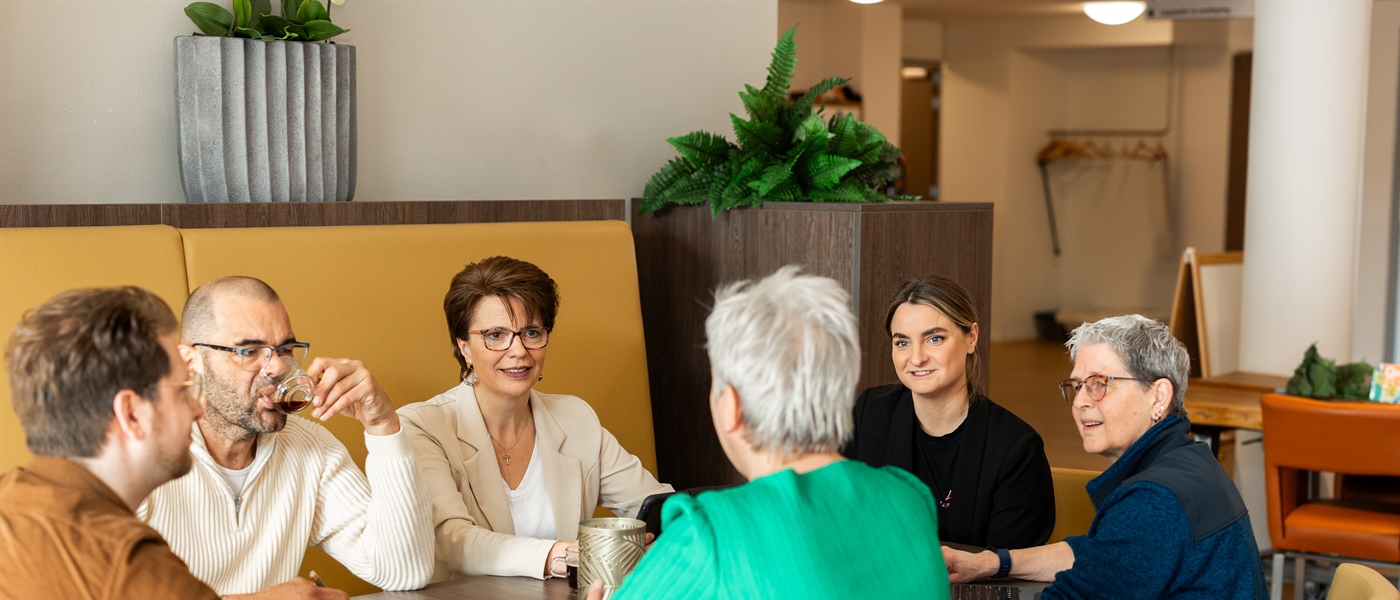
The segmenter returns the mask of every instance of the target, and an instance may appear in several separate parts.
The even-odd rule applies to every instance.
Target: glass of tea
[[[281,357],[273,359],[282,362],[279,375],[269,377],[271,385],[263,391],[272,399],[275,409],[284,414],[293,414],[301,412],[311,405],[314,398],[317,381],[304,371],[292,357]]]

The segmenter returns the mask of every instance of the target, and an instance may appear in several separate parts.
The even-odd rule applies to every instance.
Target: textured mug
[[[582,521],[579,527],[579,551],[578,590],[587,590],[594,579],[602,579],[606,588],[616,588],[635,567],[641,558],[645,548],[646,525],[643,521],[629,518],[596,518]]]

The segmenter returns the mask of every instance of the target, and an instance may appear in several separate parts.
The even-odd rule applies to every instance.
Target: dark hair
[[[950,319],[966,335],[970,335],[973,326],[978,320],[976,309],[968,292],[953,279],[939,275],[931,275],[907,281],[894,295],[887,310],[884,323],[887,334],[891,334],[891,323],[896,310],[903,304],[919,304],[931,307]],[[965,371],[969,394],[985,396],[982,361],[978,352],[974,351],[966,356]]]
[[[504,256],[495,256],[468,265],[453,277],[443,304],[454,355],[464,373],[468,366],[457,344],[457,340],[466,339],[479,302],[485,297],[492,296],[501,299],[510,311],[510,299],[521,302],[529,319],[539,319],[545,330],[552,330],[559,305],[559,297],[556,282],[532,263]]]
[[[28,311],[8,339],[6,354],[14,409],[25,432],[27,447],[33,454],[62,457],[92,457],[99,454],[114,416],[112,400],[120,390],[132,390],[150,399],[158,381],[170,373],[170,358],[159,337],[176,333],[177,322],[168,304],[152,293],[137,287],[79,289],[65,292]]]

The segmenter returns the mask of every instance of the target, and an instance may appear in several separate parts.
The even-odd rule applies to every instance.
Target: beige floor
[[[1102,471],[1109,463],[1101,457],[1084,453],[1069,407],[1062,399],[1057,386],[1059,382],[1068,377],[1072,367],[1065,346],[1048,342],[1018,342],[992,345],[989,396],[998,404],[1010,410],[1037,430],[1045,441],[1047,456],[1052,466]]]

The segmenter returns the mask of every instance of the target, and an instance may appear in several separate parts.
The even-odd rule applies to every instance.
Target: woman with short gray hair
[[[1074,366],[1071,377],[1059,384],[1064,400],[1069,403],[1086,451],[1109,459],[1111,466],[1085,486],[1097,512],[1087,535],[1070,537],[1055,544],[1005,552],[975,554],[944,548],[944,555],[951,578],[957,582],[1004,575],[1053,583],[1040,596],[1046,600],[1065,598],[1181,598],[1260,599],[1267,595],[1261,562],[1246,508],[1235,486],[1206,445],[1193,441],[1183,407],[1188,361],[1186,350],[1165,325],[1136,314],[1080,325],[1067,343]]]
[[[852,432],[851,412],[861,356],[849,295],[832,279],[803,274],[791,265],[755,283],[741,282],[721,288],[705,328],[713,381],[709,399],[714,426],[726,455],[749,483],[737,487],[668,499],[663,509],[663,533],[620,589],[619,599],[665,597],[732,598],[813,597],[829,598],[886,597],[948,598],[949,585],[937,548],[936,504],[925,486],[906,472],[846,460],[837,452]],[[601,597],[602,589],[596,585],[589,597]]]

